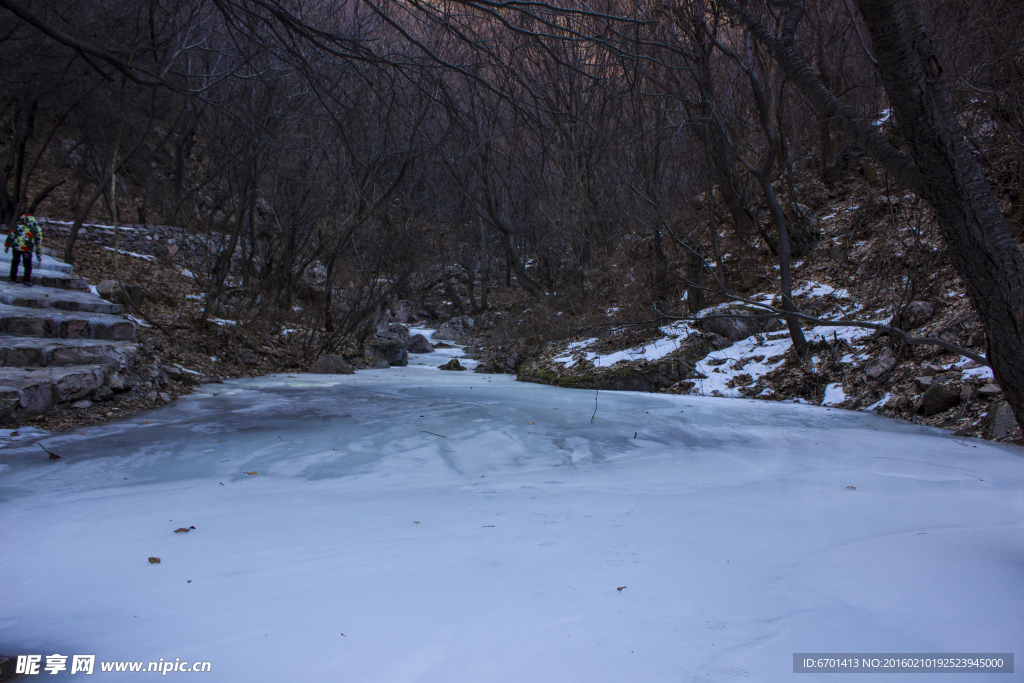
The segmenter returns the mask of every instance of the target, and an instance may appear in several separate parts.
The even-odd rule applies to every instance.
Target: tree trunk
[[[971,300],[983,320],[988,340],[988,355],[996,378],[1013,408],[1019,424],[1024,424],[1024,258],[964,137],[952,105],[932,41],[926,31],[915,0],[857,0],[869,28],[876,59],[892,107],[924,183],[919,193],[933,206],[949,252],[966,287]]]
[[[982,319],[988,341],[988,359],[1019,424],[1024,423],[1024,259],[984,177],[965,140],[947,92],[935,50],[922,22],[915,0],[857,0],[868,27],[883,84],[912,158],[903,155],[867,120],[824,88],[793,48],[771,34],[733,0],[719,1],[759,43],[763,44],[788,77],[819,113],[834,117],[837,124],[900,183],[919,194],[932,205],[949,252],[973,304]]]

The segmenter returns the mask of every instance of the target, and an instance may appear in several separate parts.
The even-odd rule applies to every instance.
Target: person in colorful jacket
[[[14,251],[12,256],[10,274],[10,281],[15,283],[20,263],[24,262],[24,272],[23,285],[32,286],[31,280],[32,266],[32,252],[35,251],[38,261],[41,262],[42,250],[42,232],[36,219],[28,214],[24,214],[16,220],[14,225],[10,230],[5,242],[5,254],[13,247]]]

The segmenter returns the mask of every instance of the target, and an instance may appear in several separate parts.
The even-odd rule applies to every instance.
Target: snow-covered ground
[[[695,365],[697,372],[706,375],[706,379],[697,380],[690,394],[695,395],[734,397],[744,396],[733,381],[742,374],[749,375],[748,385],[784,365],[783,354],[792,346],[787,332],[782,331],[765,335],[750,336],[722,350],[713,351]],[[580,356],[598,367],[606,368],[623,361],[657,361],[675,351],[687,341],[687,337],[698,330],[686,322],[677,322],[660,328],[662,336],[640,346],[606,354],[600,354],[589,349],[599,341],[597,337],[570,343],[563,352],[551,360],[566,367],[572,367]],[[871,335],[873,330],[854,327],[815,326],[804,331],[807,341],[826,340],[830,342],[853,344]],[[794,296],[829,297],[834,301],[849,299],[847,291],[812,281],[808,281],[794,290]],[[860,308],[851,304],[838,307],[838,314],[827,319],[834,320],[847,315],[852,315]],[[699,317],[715,314],[735,304],[727,303],[700,311]],[[755,294],[750,297],[752,301],[771,302],[772,296],[768,294]],[[857,353],[845,355],[843,362],[861,362],[865,359]]]
[[[605,682],[791,680],[793,652],[1024,652],[1024,463],[1019,450],[861,413],[774,402],[612,392],[596,394],[514,381],[511,377],[412,366],[345,376],[283,375],[209,385],[170,406],[115,423],[40,441],[63,459],[49,461],[32,429],[0,438],[0,646],[2,654],[95,654],[98,661],[211,661],[209,680],[235,682]],[[857,681],[922,681],[923,676],[867,674]],[[98,680],[150,680],[154,675],[102,674]],[[832,681],[835,676],[807,674],[800,681]],[[942,681],[976,680],[974,675],[947,674]],[[78,680],[66,671],[47,680]]]

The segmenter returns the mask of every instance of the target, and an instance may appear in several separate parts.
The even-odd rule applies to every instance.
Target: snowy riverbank
[[[516,382],[510,376],[449,372],[413,365],[346,376],[279,375],[206,386],[177,403],[129,420],[41,441],[62,460],[49,461],[30,429],[6,443],[0,458],[0,627],[2,654],[97,654],[97,661],[209,660],[216,681],[589,681],[789,679],[793,652],[1024,652],[1021,578],[1024,466],[1019,450],[866,414],[811,406],[689,396],[601,392],[594,421],[594,393]],[[919,679],[885,674],[886,682]]]

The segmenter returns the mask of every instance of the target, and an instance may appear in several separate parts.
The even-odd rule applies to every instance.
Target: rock
[[[254,365],[259,363],[259,357],[251,351],[244,349],[237,351],[237,357],[240,362],[244,364]]]
[[[987,413],[984,419],[984,435],[987,440],[1003,438],[1018,426],[1012,410],[1006,401],[1001,401],[992,409]]]
[[[383,355],[381,351],[373,346],[368,345],[365,349],[365,361],[368,367],[374,369],[386,369],[390,368],[390,365]]]
[[[170,403],[171,399],[169,393],[165,392],[161,392],[158,394],[159,400],[165,404]]]
[[[934,376],[939,374],[942,372],[942,368],[934,365],[929,364],[923,369],[921,374],[924,376]]]
[[[113,394],[113,390],[108,385],[103,385],[96,389],[93,395],[93,398],[98,401],[108,400]]]
[[[917,406],[917,411],[919,414],[927,416],[936,414],[952,408],[960,403],[960,394],[940,384],[936,383],[928,387],[922,396]]]
[[[977,396],[977,387],[974,383],[966,382],[962,384],[960,391],[960,403],[969,403],[975,400]]]
[[[869,379],[876,380],[894,368],[896,364],[896,360],[892,352],[889,348],[885,348],[879,356],[865,367],[865,376]]]
[[[162,368],[163,373],[172,381],[180,381],[182,378],[182,373],[181,369],[174,366],[165,365]]]
[[[155,391],[150,391],[145,395],[145,399],[151,403],[156,401],[157,397],[157,392]]]
[[[85,399],[76,401],[71,404],[71,407],[75,409],[89,409],[92,405],[92,401]]]
[[[400,323],[409,323],[416,322],[418,318],[415,305],[413,303],[406,301],[399,302],[398,310],[394,312],[394,318]]]
[[[104,384],[105,372],[96,372],[87,368],[79,370],[72,368],[70,372],[58,378],[53,386],[53,397],[56,402],[60,403],[82,399],[91,394],[100,386]]]
[[[753,308],[745,307],[732,307],[725,309],[717,309],[712,311],[711,316],[700,320],[698,324],[704,329],[727,339],[733,343],[756,334],[777,330],[783,327],[782,323],[774,318],[764,318],[764,312]],[[752,319],[743,316],[757,316]]]
[[[1002,390],[995,383],[988,383],[979,388],[978,392],[978,396],[982,398],[989,399],[994,398],[1002,394]]]
[[[252,327],[253,331],[262,336],[270,336],[276,334],[279,330],[281,326],[276,323],[263,320],[257,320],[252,323]]]
[[[904,322],[906,329],[913,329],[920,326],[932,318],[934,314],[934,306],[928,302],[920,301],[914,301],[907,305],[903,313]]]
[[[179,249],[178,245],[174,244],[168,244],[167,249],[168,255],[172,257],[176,255]]]
[[[435,339],[457,341],[474,330],[474,323],[472,318],[468,316],[459,316],[449,320],[441,325],[433,336]]]
[[[915,377],[913,381],[920,391],[925,391],[933,382],[933,377],[929,376],[923,376],[919,377]]]
[[[453,371],[461,371],[465,370],[456,358],[452,358],[449,362],[439,367],[440,370]]]
[[[388,331],[377,332],[377,337],[381,339],[395,340],[399,340],[399,335]]]
[[[490,359],[477,365],[477,367],[472,370],[476,373],[485,374],[499,374],[505,372],[505,370],[497,365],[493,359]]]
[[[396,323],[393,323],[388,326],[387,332],[396,335],[395,338],[404,343],[410,339],[410,329],[404,325]]]
[[[349,365],[342,356],[335,354],[325,354],[316,360],[309,368],[308,373],[313,374],[354,374],[354,370]]]
[[[476,346],[467,346],[462,349],[463,353],[469,356],[474,356],[480,353],[481,349]]]
[[[380,339],[367,344],[368,348],[372,348],[376,350],[382,359],[387,362],[388,366],[408,366],[408,351],[405,347],[402,342],[396,339]]]
[[[114,391],[122,391],[129,387],[126,386],[126,380],[124,375],[120,372],[114,372],[107,375],[105,383],[108,387]]]
[[[96,289],[99,295],[104,299],[116,303],[116,300],[119,296],[119,288],[116,281],[112,280],[102,280],[96,285]]]
[[[417,334],[410,337],[404,344],[405,348],[411,353],[429,353],[434,351],[434,348],[423,334]]]

